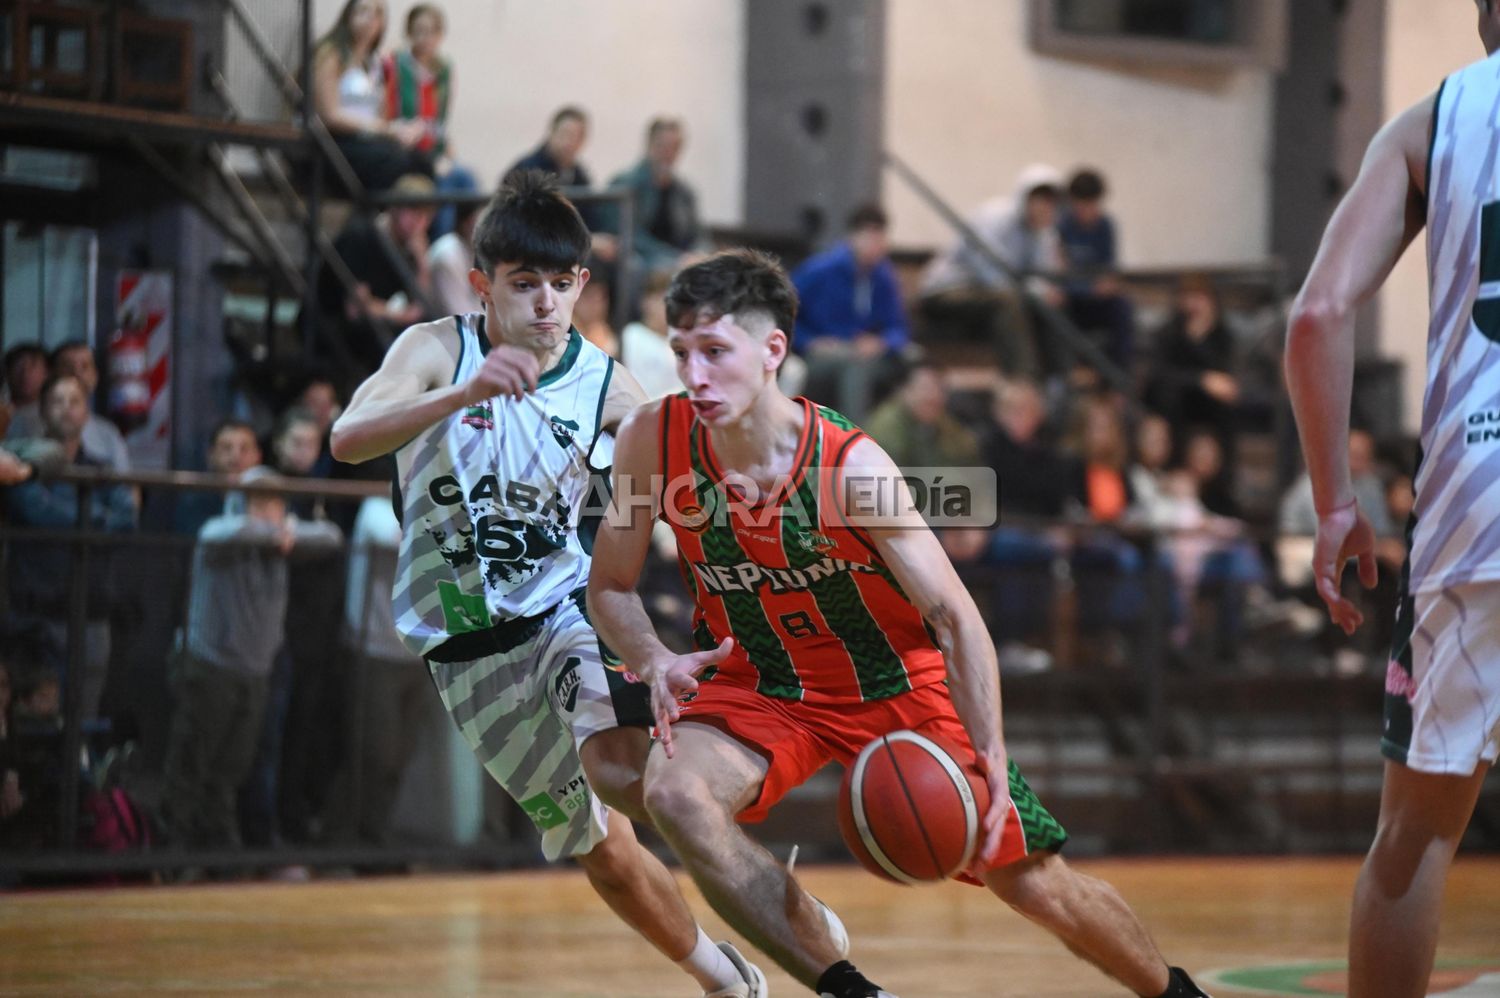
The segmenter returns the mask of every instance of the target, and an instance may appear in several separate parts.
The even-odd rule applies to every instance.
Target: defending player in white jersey
[[[517,176],[498,193],[474,233],[475,266],[468,277],[485,310],[406,329],[332,429],[334,457],[355,463],[394,452],[403,535],[393,596],[396,626],[407,646],[424,657],[445,704],[483,764],[540,828],[546,858],[575,857],[610,908],[716,997],[760,998],[764,977],[727,943],[716,946],[698,928],[671,875],[637,842],[629,816],[644,817],[641,790],[651,719],[648,690],[604,666],[603,652],[582,607],[590,555],[578,521],[590,483],[589,460],[604,436],[644,397],[634,379],[570,325],[574,306],[588,276],[589,233],[574,206],[539,172]]]
[[[1354,312],[1375,293],[1410,241],[1426,225],[1431,315],[1419,469],[1396,637],[1386,682],[1383,752],[1387,759],[1378,828],[1356,888],[1351,924],[1349,993],[1353,998],[1425,996],[1435,954],[1444,882],[1487,772],[1500,750],[1500,240],[1500,111],[1500,0],[1478,0],[1479,33],[1490,57],[1453,74],[1436,92],[1393,120],[1373,139],[1358,178],[1332,218],[1290,321],[1285,368],[1320,519],[1313,558],[1316,583],[1334,621],[1350,633],[1361,621],[1359,610],[1339,593],[1342,569],[1357,557],[1361,582],[1375,584],[1374,534],[1352,494],[1346,449],[1352,388]]]

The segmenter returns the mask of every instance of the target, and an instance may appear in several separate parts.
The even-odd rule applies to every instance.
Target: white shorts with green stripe
[[[603,649],[581,607],[582,591],[541,615],[507,621],[489,630],[455,637],[427,657],[428,667],[446,708],[488,772],[527,813],[541,833],[543,851],[548,861],[587,853],[604,837],[607,808],[589,791],[578,750],[591,735],[620,726],[648,726],[651,722],[647,687],[605,667]]]

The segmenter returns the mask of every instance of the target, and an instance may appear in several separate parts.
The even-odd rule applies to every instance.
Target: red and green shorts
[[[766,760],[768,767],[757,799],[737,816],[742,823],[760,822],[778,801],[832,760],[848,766],[870,740],[901,729],[942,737],[972,752],[972,746],[945,686],[935,685],[905,692],[889,698],[859,703],[815,704],[769,697],[737,684],[712,680],[703,682],[695,698],[681,707],[683,722],[703,723],[730,735]],[[1009,767],[1009,786],[1012,805],[993,868],[1014,863],[1038,851],[1057,851],[1068,839],[1064,828],[1043,806],[1011,760]]]

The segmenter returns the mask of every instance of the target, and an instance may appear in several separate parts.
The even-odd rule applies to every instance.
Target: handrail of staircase
[[[255,54],[292,107],[299,108],[310,105],[302,88],[283,64],[269,41],[243,5],[242,0],[220,0],[241,27]],[[369,196],[321,118],[310,111],[303,114],[303,124],[318,150],[332,165],[344,189],[355,202],[364,203]],[[312,0],[301,0],[308,4]]]
[[[1117,365],[1067,316],[1028,288],[1023,274],[1000,257],[958,213],[914,170],[894,153],[887,150],[883,154],[884,164],[898,176],[954,230],[968,247],[999,272],[1007,276],[1028,305],[1040,316],[1050,332],[1062,340],[1132,406],[1139,404],[1135,387],[1129,375]]]

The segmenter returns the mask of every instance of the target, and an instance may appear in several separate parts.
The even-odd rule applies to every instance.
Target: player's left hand
[[[679,699],[697,691],[699,684],[696,677],[711,665],[716,665],[727,657],[733,646],[733,637],[727,637],[713,650],[671,657],[640,677],[650,686],[653,713],[656,720],[658,738],[668,758],[674,757],[675,751],[672,740],[671,725],[680,719]]]
[[[1332,621],[1349,636],[1363,622],[1363,615],[1354,603],[1343,596],[1341,589],[1342,574],[1347,561],[1357,558],[1359,579],[1364,588],[1373,588],[1377,581],[1374,530],[1356,502],[1352,501],[1345,505],[1320,515],[1312,560],[1316,590],[1327,606]]]
[[[1008,755],[1002,745],[989,751],[976,753],[976,762],[981,773],[985,776],[991,801],[981,823],[982,841],[967,872],[977,880],[981,880],[999,852],[1005,825],[1012,807],[1009,788]]]

